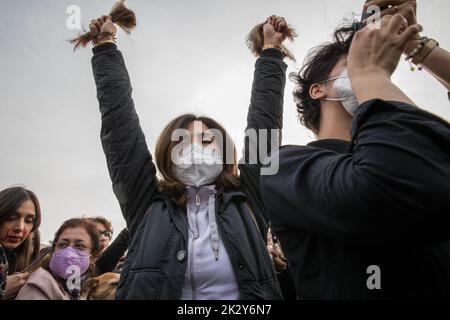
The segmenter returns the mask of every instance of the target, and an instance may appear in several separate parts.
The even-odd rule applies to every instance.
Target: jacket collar
[[[222,187],[220,187],[216,196],[216,202],[218,205],[218,212],[221,213],[227,208],[230,202],[235,201],[245,202],[248,198],[246,194],[241,191],[237,190],[227,191]]]
[[[236,201],[245,202],[248,198],[246,194],[238,190],[226,191],[223,187],[219,187],[215,196],[216,200],[216,204],[218,204],[217,209],[219,213],[223,212],[228,206],[231,201]],[[166,196],[162,194],[158,194],[160,195],[155,196],[154,200],[160,199],[164,201],[170,212],[174,212],[178,210],[177,206]]]

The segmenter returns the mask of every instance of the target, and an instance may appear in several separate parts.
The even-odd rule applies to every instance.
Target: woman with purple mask
[[[75,300],[84,299],[82,289],[82,284],[92,275],[94,268],[93,262],[100,252],[100,242],[98,233],[95,227],[84,219],[75,218],[65,221],[56,233],[53,243],[50,260],[30,275],[27,282],[20,291],[16,300]]]

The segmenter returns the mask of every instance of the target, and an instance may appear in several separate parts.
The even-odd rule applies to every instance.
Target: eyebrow
[[[75,240],[76,245],[78,243],[83,243],[87,245],[88,243],[84,240],[79,239]],[[61,239],[60,242],[70,242],[70,239]]]

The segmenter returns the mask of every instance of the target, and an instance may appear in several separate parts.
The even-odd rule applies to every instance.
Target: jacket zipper
[[[236,261],[231,253],[230,246],[227,238],[223,230],[223,225],[221,219],[219,218],[217,205],[216,208],[216,220],[218,223],[218,228],[225,248],[229,257],[230,261],[232,265],[236,280],[238,284],[239,292],[240,299],[243,299],[243,296],[241,294],[242,291],[240,278],[239,276],[239,272],[236,267]],[[217,197],[215,200],[217,204]]]
[[[193,232],[193,238],[191,244],[191,257],[192,257],[190,265],[190,276],[191,280],[192,298],[194,300],[196,300],[196,295],[197,297],[196,290],[196,284],[194,272],[194,262],[195,252],[194,248],[195,248],[194,242],[198,237],[198,224],[197,217],[198,209],[201,203],[199,194],[197,192],[195,199],[196,203],[195,224],[196,232]]]

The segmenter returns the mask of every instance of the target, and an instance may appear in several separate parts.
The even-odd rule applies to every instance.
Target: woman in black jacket
[[[114,190],[127,224],[131,240],[116,296],[119,299],[281,299],[281,295],[274,267],[263,239],[267,231],[265,212],[259,190],[260,160],[243,162],[239,165],[240,175],[237,174],[234,146],[226,131],[213,119],[186,114],[175,119],[165,128],[158,141],[155,154],[156,164],[163,178],[159,182],[156,176],[156,167],[148,150],[131,97],[131,85],[124,61],[113,40],[116,29],[109,16],[92,21],[90,29],[98,32],[92,63],[102,118],[101,138]],[[281,130],[286,67],[280,47],[284,39],[283,30],[287,25],[283,18],[271,17],[265,27],[265,38],[267,46],[256,63],[255,77],[247,122],[247,130],[269,129],[270,134],[265,146],[269,152],[273,145],[280,142],[281,137],[275,133]],[[249,146],[258,152],[259,141],[250,140]],[[254,159],[247,148],[246,158]]]

